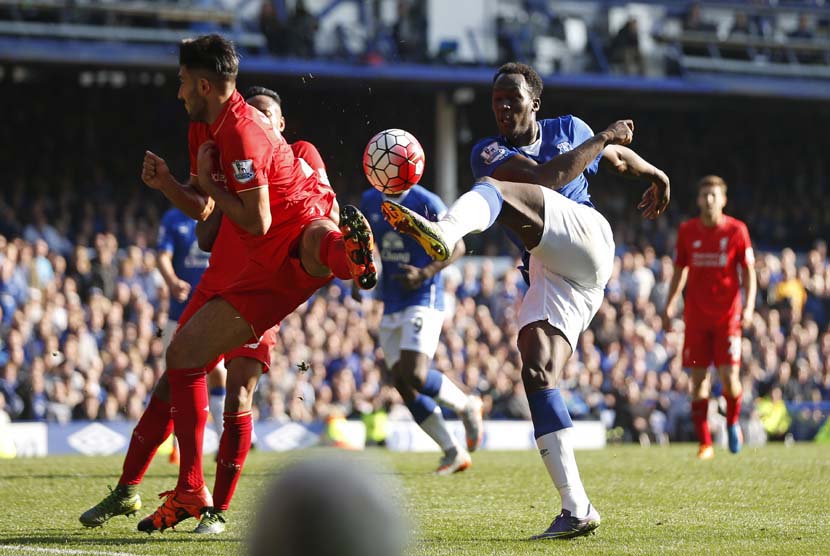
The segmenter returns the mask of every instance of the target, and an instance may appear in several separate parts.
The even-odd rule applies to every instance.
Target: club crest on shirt
[[[480,155],[486,165],[492,164],[506,157],[508,153],[507,149],[499,144],[500,143],[494,141],[483,148]]]
[[[559,143],[556,146],[556,147],[561,155],[562,154],[572,150],[573,148],[570,142],[566,141],[563,142]]]
[[[238,160],[231,162],[234,170],[234,178],[240,183],[246,183],[252,179],[255,175],[253,164],[253,160]]]

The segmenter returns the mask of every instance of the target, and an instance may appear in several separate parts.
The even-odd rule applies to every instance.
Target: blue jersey
[[[197,222],[176,208],[171,208],[163,215],[159,231],[157,247],[159,252],[168,252],[172,254],[172,266],[177,277],[191,284],[191,296],[208,265],[210,253],[203,251],[199,248],[195,231]],[[190,297],[183,304],[171,298],[169,316],[171,320],[178,321]]]
[[[594,134],[590,127],[582,120],[572,115],[565,115],[557,118],[540,120],[538,123],[540,131],[539,138],[531,145],[520,147],[513,146],[503,137],[489,137],[477,143],[472,149],[471,158],[472,171],[475,177],[492,176],[494,170],[512,157],[520,154],[540,164],[544,163],[558,155],[569,151],[591,138]],[[586,170],[575,179],[557,191],[561,194],[578,203],[592,206],[588,192],[587,175],[597,174],[601,154],[593,160]]]
[[[437,221],[447,210],[446,206],[440,198],[419,185],[415,185],[402,196],[388,197],[373,188],[363,193],[360,208],[370,223],[380,254],[382,268],[377,289],[379,299],[384,302],[384,314],[396,313],[410,306],[423,306],[444,310],[444,294],[443,279],[440,272],[422,284],[418,289],[406,291],[396,277],[401,273],[400,264],[406,264],[421,268],[430,264],[434,261],[414,239],[396,232],[383,217],[381,210],[382,201],[388,199],[400,204],[433,221]]]

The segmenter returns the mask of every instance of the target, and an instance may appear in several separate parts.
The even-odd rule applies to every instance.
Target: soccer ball
[[[383,193],[395,195],[406,191],[418,182],[422,176],[424,168],[425,156],[421,145],[413,135],[401,129],[388,129],[378,133],[370,140],[365,149],[363,157],[363,168],[366,176],[371,185]]]

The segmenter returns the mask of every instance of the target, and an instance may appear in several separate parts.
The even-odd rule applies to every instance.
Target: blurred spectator
[[[425,0],[397,0],[398,16],[392,28],[392,35],[397,47],[399,57],[402,61],[420,63],[426,62],[427,44],[427,24]]]
[[[626,75],[643,75],[645,72],[645,66],[640,44],[638,19],[631,16],[612,39],[609,46],[609,60],[617,69],[617,71]]]

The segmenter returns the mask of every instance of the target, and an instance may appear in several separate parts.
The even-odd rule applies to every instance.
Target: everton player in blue
[[[548,528],[534,539],[568,538],[586,534],[600,526],[600,516],[587,497],[577,469],[571,439],[572,423],[558,386],[562,369],[571,355],[581,332],[586,329],[599,307],[613,266],[614,243],[609,223],[592,205],[587,189],[587,176],[595,174],[600,163],[620,174],[640,178],[651,183],[638,207],[646,218],[657,218],[669,203],[669,180],[666,174],[624,146],[633,139],[633,122],[620,120],[599,134],[594,134],[585,122],[571,115],[537,121],[543,81],[531,67],[513,62],[501,67],[495,74],[492,92],[492,108],[500,135],[477,142],[470,157],[476,182],[470,191],[462,195],[439,222],[431,222],[398,204],[384,202],[384,215],[394,227],[418,240],[436,260],[443,260],[458,237],[487,229],[498,220],[520,239],[529,252],[529,288],[520,308],[518,346],[522,360],[522,378],[529,401],[537,445],[546,468],[561,498],[561,511]]]
[[[159,269],[170,291],[168,322],[163,332],[163,342],[166,350],[178,325],[177,322],[208,265],[210,253],[199,249],[196,233],[197,222],[173,206],[162,216],[157,243],[158,253]],[[221,437],[224,419],[223,415],[226,390],[226,370],[220,362],[208,376],[209,400],[210,411],[217,434]]]
[[[482,436],[481,399],[475,396],[467,396],[443,373],[429,367],[437,348],[444,319],[444,293],[442,269],[463,255],[466,246],[460,237],[453,241],[451,254],[442,261],[433,261],[416,240],[396,232],[384,219],[381,212],[381,203],[389,198],[426,219],[437,220],[447,210],[440,198],[418,184],[401,194],[390,197],[371,187],[363,194],[360,207],[370,223],[380,255],[382,266],[377,294],[384,305],[384,312],[379,331],[379,339],[387,366],[393,377],[395,385],[419,426],[437,443],[444,453],[436,473],[444,476],[461,471],[471,466],[470,452],[479,446]],[[460,444],[449,431],[436,402],[457,412],[465,426],[467,447]]]

